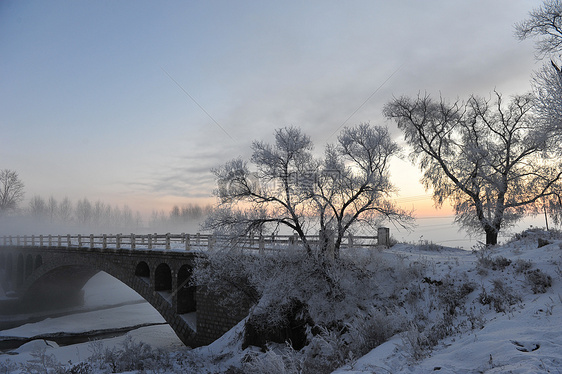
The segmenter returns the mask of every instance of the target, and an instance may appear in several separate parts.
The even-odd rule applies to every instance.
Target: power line
[[[347,123],[364,105],[382,88],[399,70],[403,67],[404,63],[401,65],[384,80],[380,86],[356,109],[352,112],[349,116],[328,138],[328,140]]]
[[[207,111],[203,106],[178,83],[162,66],[161,69],[180,89],[187,96],[207,115],[207,117],[213,121],[217,127],[221,129],[224,133],[234,141],[236,141]]]

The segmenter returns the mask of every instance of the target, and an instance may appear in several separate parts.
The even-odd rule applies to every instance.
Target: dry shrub
[[[527,281],[531,284],[532,290],[535,294],[540,293],[546,293],[547,288],[552,287],[552,277],[549,275],[543,272],[539,269],[536,269],[531,271],[527,271],[525,274]]]

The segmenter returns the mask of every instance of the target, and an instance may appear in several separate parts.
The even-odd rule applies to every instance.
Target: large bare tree
[[[537,112],[548,125],[562,129],[562,71],[558,62],[562,48],[562,0],[545,0],[542,5],[530,12],[527,19],[515,25],[515,34],[521,40],[529,38],[535,38],[535,46],[538,59],[550,58],[550,60],[534,73],[532,80],[533,92],[537,100]]]
[[[399,152],[399,148],[391,139],[386,129],[363,124],[352,128],[346,128],[341,132],[336,145],[328,145],[324,159],[316,159],[312,153],[313,144],[310,138],[295,127],[282,128],[275,131],[275,140],[273,144],[256,140],[252,145],[251,163],[255,166],[251,170],[248,163],[240,158],[230,161],[213,171],[217,178],[218,186],[216,193],[220,200],[219,206],[207,221],[207,228],[226,231],[239,235],[251,233],[264,233],[268,230],[275,231],[281,226],[289,228],[299,236],[308,253],[312,254],[313,250],[306,234],[315,229],[323,235],[332,232],[334,254],[337,258],[343,237],[355,224],[372,223],[383,217],[406,222],[410,216],[392,204],[389,197],[395,191],[389,179],[389,160]],[[321,241],[321,251],[327,251],[328,241]]]
[[[507,106],[503,103],[501,95],[495,92],[495,100],[487,100],[472,96],[465,102],[448,103],[442,99],[435,101],[428,95],[413,98],[403,97],[394,99],[386,105],[384,112],[387,118],[395,120],[411,148],[411,159],[417,162],[423,173],[422,182],[427,189],[432,189],[435,204],[440,207],[446,199],[451,201],[456,213],[456,220],[464,226],[485,232],[487,245],[497,244],[498,234],[503,227],[520,219],[526,213],[535,213],[544,200],[557,201],[561,186],[562,169],[550,127],[543,127],[534,112],[534,99],[530,96],[516,96]]]
[[[48,211],[47,207],[47,203],[45,201],[41,196],[37,195],[36,195],[31,198],[31,199],[29,203],[29,212],[32,217],[36,219],[45,219],[47,216]]]
[[[535,46],[537,53],[537,58],[541,59],[547,56],[560,52],[562,49],[562,1],[558,0],[545,0],[541,6],[532,10],[529,14],[529,18],[515,25],[515,34],[521,41],[530,37],[537,38]]]
[[[373,227],[378,223],[381,216],[407,226],[411,218],[409,213],[397,208],[390,198],[397,189],[390,183],[389,163],[391,158],[397,156],[401,151],[397,143],[392,140],[386,128],[361,124],[357,126],[343,129],[338,137],[336,145],[327,146],[324,158],[321,162],[320,166],[311,195],[316,204],[317,209],[316,214],[320,219],[319,224],[321,233],[327,233],[335,238],[334,247],[337,252],[346,233],[355,225],[363,223]]]
[[[19,202],[23,201],[24,193],[24,183],[20,179],[17,172],[9,169],[0,170],[0,213],[7,211],[16,209]]]

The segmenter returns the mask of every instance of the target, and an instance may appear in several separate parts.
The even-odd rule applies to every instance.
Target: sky
[[[542,3],[528,0],[496,0],[452,1],[448,0],[360,1],[127,1],[9,1],[0,1],[0,169],[16,170],[25,185],[25,207],[32,196],[97,200],[113,204],[126,204],[146,215],[155,210],[169,211],[174,204],[213,202],[214,177],[210,170],[238,156],[249,158],[252,140],[272,141],[274,129],[290,125],[298,126],[314,140],[316,152],[322,152],[326,143],[335,141],[340,128],[365,122],[388,127],[396,140],[402,142],[400,131],[382,116],[383,105],[396,96],[426,93],[454,100],[473,94],[489,97],[494,88],[506,96],[529,91],[531,74],[544,63],[535,60],[532,40],[520,41],[515,38],[513,25]],[[406,160],[395,160],[391,172],[393,182],[400,190],[398,201],[408,208],[415,208],[417,216],[451,214],[446,210],[433,210],[430,195],[419,183],[419,171]]]

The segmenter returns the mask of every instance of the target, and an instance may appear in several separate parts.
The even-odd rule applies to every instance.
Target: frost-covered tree
[[[103,223],[107,224],[108,220],[110,219],[110,215],[108,211],[108,206],[98,199],[94,204],[92,208],[92,215],[91,219],[93,227],[100,227]]]
[[[276,230],[281,225],[288,227],[299,235],[307,251],[311,253],[312,249],[306,236],[308,228],[305,216],[310,214],[309,208],[310,194],[301,182],[303,178],[313,172],[312,142],[310,138],[294,127],[275,130],[275,143],[271,144],[260,141],[253,141],[251,162],[255,165],[256,170],[250,170],[247,162],[239,158],[230,161],[213,171],[216,177],[218,186],[216,193],[220,200],[219,206],[206,222],[206,226],[212,229],[225,231],[233,235],[262,234],[269,224]],[[240,210],[239,203],[246,204]]]
[[[533,73],[531,84],[536,101],[536,112],[543,122],[543,126],[547,126],[551,128],[543,131],[550,133],[559,145],[562,140],[562,71],[560,62],[560,54],[562,50],[562,0],[545,0],[542,5],[530,12],[527,19],[515,25],[515,34],[521,41],[530,38],[535,38],[536,58],[540,60],[547,58],[551,60],[545,63],[541,68]],[[549,211],[555,223],[559,224],[562,220],[561,209],[562,199],[557,198],[544,201],[543,208]],[[558,145],[555,149],[562,154],[562,148]]]
[[[158,212],[153,212],[151,220],[151,227],[160,227],[167,230],[184,231],[197,230],[212,210],[211,204],[203,206],[196,204],[190,203],[182,206],[174,205],[167,216],[165,214],[158,218]]]
[[[117,225],[123,227],[134,227],[135,225],[135,221],[133,212],[131,208],[126,204],[122,208],[121,213]]]
[[[518,220],[526,213],[535,213],[544,199],[556,201],[560,192],[562,171],[560,160],[556,153],[555,137],[552,128],[543,126],[533,111],[534,103],[532,96],[515,96],[508,105],[504,105],[501,95],[496,92],[494,101],[471,96],[466,102],[447,103],[443,99],[436,101],[427,95],[414,98],[403,97],[394,99],[387,104],[384,110],[386,117],[395,120],[411,148],[411,159],[417,162],[423,173],[422,182],[427,189],[433,189],[434,204],[441,206],[446,199],[451,201],[456,213],[456,220],[462,225],[485,233],[487,245],[497,244],[498,233],[502,227]]]
[[[399,152],[399,148],[391,139],[386,129],[363,124],[352,128],[346,128],[341,132],[336,145],[327,145],[324,159],[316,159],[312,153],[313,145],[311,139],[298,128],[288,127],[276,130],[274,144],[258,141],[252,143],[251,169],[247,162],[240,158],[232,160],[213,171],[218,183],[217,195],[221,203],[206,222],[208,228],[225,231],[237,235],[262,234],[269,230],[274,231],[284,226],[294,231],[299,237],[308,253],[312,253],[313,249],[306,234],[315,228],[324,236],[330,231],[335,238],[333,246],[327,241],[321,241],[321,250],[326,251],[330,245],[337,257],[343,236],[355,225],[362,223],[372,223],[382,217],[398,220],[406,220],[410,217],[388,199],[395,190],[389,179],[389,160]]]
[[[532,82],[533,92],[537,99],[537,113],[545,120],[548,125],[562,129],[562,71],[557,61],[562,50],[562,0],[546,0],[541,6],[530,12],[528,19],[515,25],[515,32],[520,41],[531,37],[536,39],[537,59],[550,58],[550,62],[545,64],[533,74]]]
[[[0,213],[16,209],[19,202],[23,201],[24,193],[24,183],[20,179],[17,172],[9,169],[2,169],[0,172]]]
[[[92,205],[87,198],[83,198],[83,199],[78,201],[75,208],[75,215],[77,222],[81,224],[81,225],[85,225],[90,223],[92,218]]]
[[[529,18],[515,25],[515,34],[521,41],[530,37],[538,38],[535,45],[537,53],[537,57],[541,59],[549,55],[556,54],[562,50],[562,1],[558,0],[545,0],[541,6],[533,10],[529,14]]]
[[[56,221],[57,217],[58,207],[58,201],[51,195],[48,200],[47,203],[47,214],[49,218],[50,221],[52,222]]]
[[[378,224],[381,216],[407,225],[410,217],[407,213],[397,208],[389,198],[396,189],[390,182],[389,167],[389,160],[400,153],[400,148],[391,138],[386,128],[362,124],[357,126],[343,129],[338,137],[336,145],[328,145],[325,152],[325,157],[320,163],[319,172],[316,177],[314,187],[310,192],[316,205],[316,215],[320,217],[320,232],[334,233],[336,255],[346,232],[358,223]]]
[[[555,128],[562,129],[562,71],[553,61],[552,64],[545,65],[539,70],[535,72],[532,79],[533,93],[536,99],[537,114],[543,119],[546,124]]]
[[[47,203],[45,201],[41,196],[37,195],[36,195],[31,198],[29,205],[29,211],[32,217],[36,218],[37,219],[44,219],[47,215],[48,211],[47,207]]]
[[[69,198],[65,197],[61,202],[58,207],[58,217],[61,222],[66,223],[70,222],[72,219],[73,209],[73,205]]]
[[[175,220],[179,220],[179,219],[181,215],[179,206],[175,205],[174,205],[170,213],[170,219]]]

